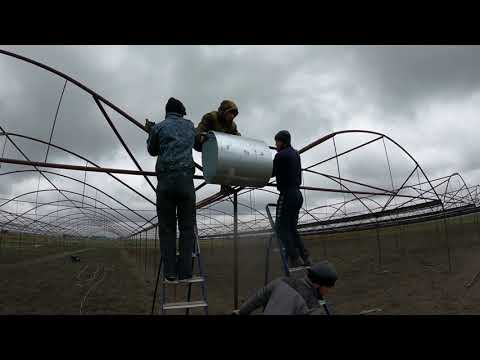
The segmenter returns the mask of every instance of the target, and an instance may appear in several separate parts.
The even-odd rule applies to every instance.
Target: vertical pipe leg
[[[452,273],[452,261],[451,250],[449,240],[448,231],[448,227],[446,217],[444,213],[444,219],[443,217],[444,225],[444,230],[446,242],[447,252],[448,257],[449,273]]]
[[[273,234],[268,238],[267,243],[266,249],[265,268],[265,274],[264,283],[265,287],[268,283],[269,275],[269,262],[271,247]]]
[[[397,229],[395,240],[395,245],[397,251],[399,248],[399,244],[400,230],[400,228],[401,230],[400,225]]]
[[[327,248],[326,241],[325,237],[326,238],[328,239],[329,235],[327,233],[322,241],[323,249],[324,257],[326,260],[327,256]]]
[[[378,226],[376,228],[377,250],[378,252],[378,261],[379,269],[381,269],[382,265],[382,251],[380,237],[380,232]]]
[[[155,303],[156,303],[158,286],[160,277],[162,261],[162,259],[160,259],[160,263],[158,267],[158,269],[156,281],[155,285],[154,294],[152,302],[151,315],[154,315]],[[163,294],[162,295],[163,297]]]
[[[148,254],[148,239],[147,232],[145,232],[145,261],[144,274],[145,279],[146,277],[147,270]]]
[[[237,199],[238,193],[234,192],[233,196],[234,198],[233,202],[234,212],[234,235],[233,244],[234,266],[234,294],[234,309],[238,309],[238,208]]]

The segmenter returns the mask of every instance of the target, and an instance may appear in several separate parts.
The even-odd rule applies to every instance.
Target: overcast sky
[[[478,184],[480,177],[479,143],[480,127],[476,125],[480,110],[480,48],[476,46],[0,46],[5,49],[45,63],[77,79],[124,110],[142,123],[146,117],[158,122],[163,119],[165,102],[171,95],[182,100],[187,108],[187,117],[197,125],[204,113],[215,110],[222,99],[233,99],[240,109],[236,121],[242,134],[272,144],[274,134],[282,128],[291,131],[294,146],[299,148],[318,138],[334,131],[353,129],[371,130],[386,134],[410,152],[430,178],[461,172],[468,185]],[[8,131],[48,140],[64,80],[32,65],[0,55],[0,125]],[[106,167],[135,168],[91,98],[72,84],[68,84],[62,101],[52,142],[70,149]],[[359,181],[369,179],[386,187],[390,180],[378,177],[375,172],[381,163],[385,171],[385,156],[383,144],[379,144],[375,151],[340,165],[344,176]],[[148,170],[154,170],[155,160],[146,153],[144,132],[109,110],[116,125],[142,166]],[[28,173],[19,176],[0,179],[0,194],[4,199],[36,187],[39,176]],[[88,180],[100,185],[135,208],[154,208],[142,199],[102,176],[88,174]],[[391,144],[387,144],[396,187],[412,168]],[[17,141],[32,160],[44,161],[46,148],[26,141]],[[122,177],[145,194],[154,199],[153,193],[141,178]],[[61,152],[50,150],[49,161],[83,164]],[[331,153],[333,146],[330,142],[327,148],[312,152],[303,159],[304,164],[322,160],[320,152]],[[5,157],[22,157],[8,144]],[[344,139],[345,145],[361,143],[363,137]],[[202,194],[213,193],[217,190],[205,188]],[[19,167],[2,165],[2,171]],[[81,180],[84,174],[70,174]],[[340,138],[337,147],[343,146]]]

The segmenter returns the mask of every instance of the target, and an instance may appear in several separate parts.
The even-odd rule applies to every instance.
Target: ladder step
[[[197,256],[197,254],[196,253],[192,253],[192,258],[196,258]],[[178,252],[177,251],[176,256],[180,256],[180,253]]]
[[[163,305],[163,309],[166,310],[184,309],[197,308],[201,308],[206,307],[209,305],[204,301],[193,301],[189,302],[184,302],[166,303]]]
[[[194,276],[190,279],[186,280],[181,280],[169,281],[167,280],[163,282],[167,285],[173,285],[191,283],[200,283],[205,281],[205,278],[200,276]]]
[[[289,272],[296,272],[309,269],[311,267],[309,266],[299,266],[301,267],[289,268]]]

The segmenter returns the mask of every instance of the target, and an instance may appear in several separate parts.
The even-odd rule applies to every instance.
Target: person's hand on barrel
[[[155,124],[155,122],[152,122],[148,120],[150,119],[145,119],[145,129],[149,134],[151,130]]]
[[[208,138],[208,134],[207,132],[203,132],[201,133],[200,134],[200,143],[203,144]]]

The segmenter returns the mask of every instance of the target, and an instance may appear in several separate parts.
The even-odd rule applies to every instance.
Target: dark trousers
[[[297,260],[299,256],[304,260],[308,258],[309,254],[305,247],[303,242],[298,233],[297,228],[299,213],[303,203],[303,197],[299,189],[293,188],[280,193],[277,204],[276,221],[276,230],[279,237],[285,247],[287,257],[293,260]]]
[[[157,202],[158,230],[161,252],[164,262],[165,275],[168,277],[177,277],[181,279],[192,277],[192,255],[194,248],[194,231],[196,211],[195,206],[195,193],[193,179],[193,175],[186,173],[181,173],[177,174],[158,175],[157,196]],[[176,239],[177,219],[178,217],[179,241],[179,257],[177,264],[176,251]]]

